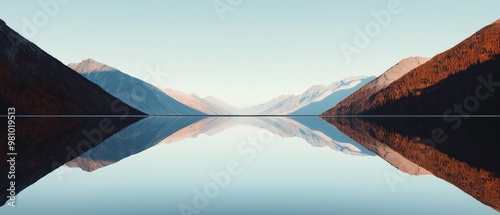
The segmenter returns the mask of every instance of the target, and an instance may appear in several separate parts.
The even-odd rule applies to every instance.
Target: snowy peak
[[[282,99],[275,103],[272,104],[269,102],[262,106],[270,107],[259,114],[271,115],[273,114],[280,115],[285,115],[295,113],[316,115],[314,114],[319,114],[336,104],[337,100],[332,98],[332,94],[333,94],[339,91],[354,89],[362,82],[373,78],[365,77],[349,77],[341,81],[335,82],[327,86],[319,85],[313,86],[300,95],[289,96]],[[311,105],[312,103],[316,103],[314,108],[304,108],[307,106]],[[324,99],[329,98],[327,101]]]
[[[364,101],[374,94],[386,88],[394,82],[402,77],[414,69],[424,64],[430,60],[430,58],[420,57],[410,57],[400,61],[396,64],[390,68],[381,75],[372,81],[368,83],[358,90],[351,95],[348,96],[334,107],[330,109],[323,114],[333,115],[342,114],[351,114],[349,111],[360,109],[362,109],[363,100]]]
[[[303,97],[314,98],[315,98],[328,89],[325,86],[321,85],[314,85],[306,91],[303,95]]]
[[[344,84],[349,83],[355,81],[359,81],[367,78],[367,76],[351,76],[353,77],[349,77],[342,80],[340,82]]]
[[[79,63],[71,63],[67,66],[79,73],[101,72],[106,71],[117,71],[117,69],[91,59],[87,59]]]
[[[379,77],[375,82],[375,90],[377,91],[382,89],[386,87],[406,74],[415,68],[425,63],[430,60],[430,58],[420,57],[416,56],[418,57],[410,57],[402,60],[388,70]]]

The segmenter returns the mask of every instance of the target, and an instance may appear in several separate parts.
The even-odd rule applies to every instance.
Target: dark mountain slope
[[[0,20],[0,113],[5,114],[8,107],[15,107],[17,114],[143,114],[143,113],[127,105],[66,66],[30,42],[8,27],[4,22]]]

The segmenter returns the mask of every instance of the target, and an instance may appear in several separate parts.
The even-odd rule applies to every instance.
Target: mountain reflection
[[[347,154],[357,156],[373,156],[374,154],[340,132],[333,126],[316,117],[308,119],[295,119],[284,117],[267,118],[241,117],[232,118],[228,117],[203,117],[149,117],[124,129],[120,132],[109,138],[98,146],[76,158],[66,163],[66,166],[78,168],[90,172],[117,162],[127,157],[141,152],[158,144],[174,143],[189,138],[195,138],[201,134],[214,135],[237,125],[249,125],[265,129],[282,137],[298,137],[305,140],[314,147],[328,147]],[[316,125],[314,129],[307,127],[308,123],[312,125]]]
[[[117,162],[132,155],[139,153],[155,145],[164,139],[184,128],[202,119],[201,117],[148,117],[124,129],[106,140],[98,146],[84,153],[66,164],[68,167],[79,167],[83,170],[88,171],[93,171],[97,169]]]
[[[497,210],[500,210],[500,166],[496,155],[500,154],[500,119],[479,119],[473,118],[461,119],[460,127],[439,118],[333,118],[301,117],[213,117],[197,116],[195,117],[149,117],[144,119],[136,118],[22,118],[17,120],[17,143],[16,173],[17,177],[16,186],[17,193],[34,183],[55,169],[62,165],[90,172],[113,164],[149,149],[154,151],[154,146],[161,144],[170,144],[190,138],[196,138],[202,134],[212,136],[238,125],[248,125],[264,129],[285,138],[292,137],[302,138],[313,147],[326,147],[351,156],[379,156],[398,169],[411,175],[423,175],[432,174],[454,185],[483,203]],[[9,181],[5,173],[0,184],[3,190],[7,190]],[[9,166],[5,161],[1,166],[3,172],[8,172]],[[8,194],[4,192],[1,197],[6,200]],[[7,133],[0,133],[1,138],[6,138]],[[2,153],[2,159],[7,160],[6,153]]]
[[[500,166],[499,162],[500,146],[500,118],[457,118],[453,119],[431,118],[325,118],[325,120],[333,124],[341,131],[368,149],[374,152],[397,168],[411,168],[413,172],[417,173],[429,171],[436,176],[447,181],[495,210],[500,211]],[[409,160],[417,166],[410,167],[399,165],[396,157],[403,157]]]
[[[16,118],[16,134],[15,147],[16,154],[15,159],[15,192],[17,194],[49,173],[56,169],[65,163],[77,157],[81,154],[98,145],[107,138],[118,132],[125,127],[139,120],[141,118]],[[2,174],[0,181],[0,188],[2,191],[0,196],[2,204],[5,204],[10,192],[7,191],[12,181],[7,175],[11,166],[7,161],[11,156],[6,155],[8,151],[7,147],[2,147],[0,158],[3,162],[0,163],[0,167]],[[2,129],[0,136],[1,139],[7,140],[7,129]],[[0,120],[3,125],[7,124],[7,118],[3,117]]]

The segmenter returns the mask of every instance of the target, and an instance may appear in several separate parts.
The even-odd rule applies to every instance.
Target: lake
[[[185,214],[363,214],[498,214],[498,191],[492,190],[498,187],[498,146],[492,147],[489,153],[485,148],[499,142],[494,131],[500,124],[496,118],[487,122],[483,119],[464,121],[463,129],[472,130],[470,135],[459,129],[443,129],[448,139],[433,145],[425,140],[436,136],[435,127],[446,127],[446,123],[439,124],[440,119],[393,119],[388,121],[344,118],[324,119],[315,117],[152,117],[129,121],[112,118],[19,119],[19,133],[19,145],[26,144],[18,150],[19,159],[31,160],[17,166],[18,185],[15,208],[6,204],[0,207],[0,214],[18,215],[37,214],[120,214],[156,214],[160,215]],[[477,123],[493,125],[493,130],[481,129],[489,136],[472,129]],[[484,144],[468,145],[459,141],[468,141],[476,135],[482,135],[477,140]],[[469,182],[463,187],[463,178],[480,181],[479,185]],[[30,147],[35,143],[48,151]],[[474,155],[464,155],[463,149]],[[8,180],[4,177],[3,188]],[[439,166],[434,161],[438,157]]]

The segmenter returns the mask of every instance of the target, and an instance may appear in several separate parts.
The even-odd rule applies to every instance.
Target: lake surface
[[[498,177],[498,159],[482,153],[483,160],[465,156],[452,150],[446,143],[467,147],[456,139],[469,140],[456,132],[463,132],[459,130],[447,131],[448,140],[432,146],[425,141],[425,134],[433,135],[432,130],[423,132],[419,129],[429,129],[440,125],[425,121],[416,129],[406,127],[420,124],[413,121],[398,121],[392,129],[387,123],[351,121],[340,119],[336,122],[315,117],[224,117],[150,117],[113,130],[101,136],[103,119],[95,118],[95,122],[82,122],[85,126],[62,132],[63,137],[54,135],[45,141],[40,135],[30,136],[28,132],[17,134],[23,136],[22,144],[35,140],[50,145],[57,141],[97,141],[96,146],[87,151],[80,145],[73,145],[78,157],[51,169],[42,168],[42,163],[53,164],[50,160],[44,160],[23,172],[23,190],[17,195],[15,209],[6,204],[0,207],[0,214],[18,215],[39,214],[115,214],[119,215],[134,214],[211,214],[215,215],[232,214],[454,214],[498,214],[498,198],[495,193]],[[488,177],[483,188],[474,185],[464,188],[452,173],[439,171],[456,164],[461,166],[461,170],[450,170],[467,178],[477,170]],[[423,162],[418,153],[449,160],[434,170],[435,164]],[[487,147],[490,140],[497,141],[496,134],[487,135],[483,135],[481,147]],[[32,157],[40,153],[25,149],[17,153]],[[69,139],[63,136],[81,136],[81,140]],[[492,156],[499,153],[497,147],[492,149]],[[491,125],[500,125],[499,121],[492,120]],[[411,141],[421,141],[427,144],[415,144]],[[69,154],[67,149],[57,153]],[[64,120],[73,121],[77,119],[69,118]]]

